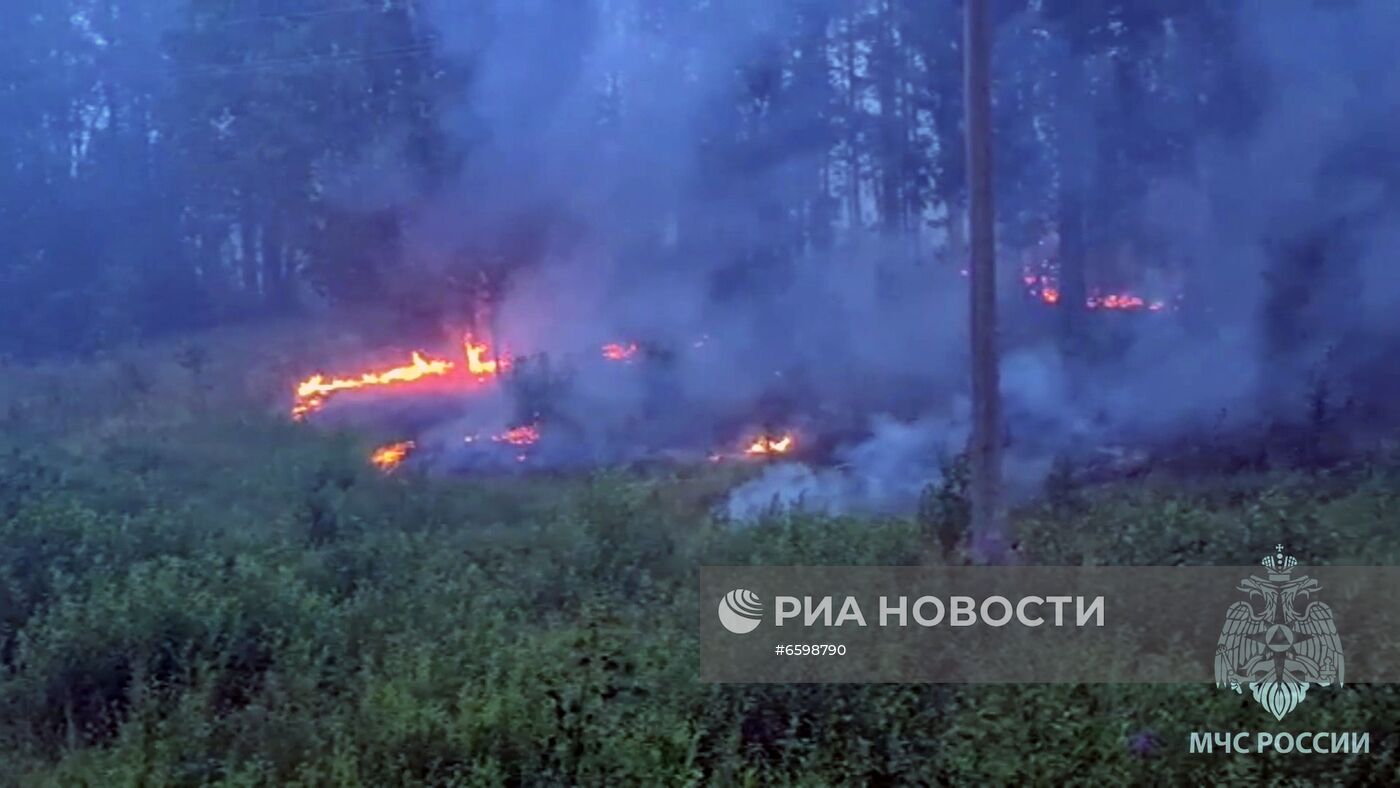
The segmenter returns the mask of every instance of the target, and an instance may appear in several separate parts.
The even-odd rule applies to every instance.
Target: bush
[[[965,518],[957,473],[927,496],[919,518],[868,518],[781,514],[740,529],[708,516],[717,481],[699,474],[604,473],[586,479],[458,480],[378,474],[363,464],[368,445],[354,436],[291,428],[273,418],[231,413],[182,425],[150,425],[94,452],[46,444],[0,455],[0,784],[676,784],[1200,783],[1208,780],[1384,782],[1393,775],[1398,742],[1377,728],[1400,704],[1392,688],[1349,688],[1310,699],[1309,728],[1373,731],[1370,757],[1208,759],[1183,752],[1190,730],[1251,729],[1259,713],[1246,699],[1208,687],[709,686],[696,679],[695,570],[700,563],[891,565],[924,562],[941,529]],[[1026,560],[1049,564],[1253,562],[1257,544],[1284,540],[1304,558],[1393,560],[1399,499],[1393,468],[1378,465],[1292,475],[1228,476],[1189,484],[1151,477],[1096,487],[1070,486],[1013,514]]]

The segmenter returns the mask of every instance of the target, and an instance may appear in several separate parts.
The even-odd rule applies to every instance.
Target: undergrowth
[[[113,441],[44,441],[16,428],[0,439],[0,784],[66,785],[975,784],[1173,784],[1241,780],[1293,784],[1397,781],[1399,699],[1391,687],[1349,687],[1320,695],[1284,729],[1371,731],[1369,755],[1202,756],[1186,753],[1189,731],[1257,729],[1264,719],[1250,700],[1211,687],[851,685],[706,685],[697,680],[696,571],[704,563],[889,565],[958,559],[956,532],[967,516],[957,481],[929,492],[918,517],[874,519],[785,514],[742,528],[708,515],[722,486],[704,472],[602,473],[579,479],[485,481],[377,473],[363,462],[368,445],[356,436],[293,426],[276,415],[223,411],[171,424],[130,425]],[[1395,562],[1400,498],[1395,465],[1374,462],[1325,473],[1261,473],[1180,484],[1154,477],[1077,487],[1061,474],[1050,494],[1014,512],[1016,537],[1025,562],[1056,564],[1172,564],[1252,562],[1261,547],[1283,540],[1304,560]]]

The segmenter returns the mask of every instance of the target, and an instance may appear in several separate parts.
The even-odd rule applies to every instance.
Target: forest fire
[[[331,398],[343,392],[373,388],[400,393],[406,391],[429,392],[471,390],[498,379],[512,367],[512,358],[505,354],[494,355],[490,344],[466,334],[461,341],[462,359],[437,358],[422,351],[413,352],[409,363],[397,367],[368,371],[353,376],[333,377],[318,373],[298,383],[292,413],[294,420],[301,421],[324,408]],[[462,444],[474,447],[472,463],[493,464],[492,454],[526,464],[533,455],[533,448],[541,441],[542,423],[537,420],[506,427],[469,432],[461,438]],[[749,459],[775,459],[792,455],[798,446],[795,434],[778,430],[749,436],[737,441],[732,451],[714,452],[707,455],[712,462]],[[370,464],[387,473],[396,470],[421,450],[415,440],[402,440],[377,447],[369,456]],[[642,343],[629,341],[601,345],[602,361],[629,364],[643,359]],[[439,447],[433,446],[423,451],[429,463],[438,463],[444,456]],[[701,346],[707,344],[709,337],[704,335],[695,344]],[[520,374],[530,374],[527,366],[521,366]]]
[[[474,341],[469,333],[463,340],[464,351],[468,364],[468,373],[479,378],[492,376],[509,367],[510,360],[508,356],[497,358],[490,356],[490,347],[487,343]]]
[[[1164,301],[1158,300],[1147,301],[1140,296],[1128,293],[1113,293],[1100,295],[1096,293],[1087,297],[1086,306],[1091,309],[1125,310],[1129,311],[1146,309],[1150,311],[1162,311],[1166,305]]]
[[[397,389],[405,385],[428,379],[446,378],[459,369],[458,364],[446,359],[430,358],[420,351],[414,351],[410,363],[389,369],[362,373],[356,377],[328,378],[319,372],[298,383],[291,413],[293,420],[302,421],[325,406],[331,397],[341,392],[359,389],[390,387]],[[509,357],[492,358],[490,346],[467,335],[463,342],[467,373],[478,382],[492,377],[509,366]]]
[[[613,343],[605,344],[602,348],[602,357],[610,361],[619,362],[625,362],[634,358],[639,351],[639,345],[633,341],[628,343]]]
[[[416,447],[416,443],[412,441],[402,441],[383,446],[375,450],[371,455],[370,460],[372,464],[381,470],[387,472],[394,470],[403,462]]]
[[[1143,310],[1154,312],[1164,311],[1167,307],[1167,303],[1161,299],[1148,300],[1141,296],[1128,292],[1104,293],[1096,289],[1086,296],[1084,304],[1088,310],[1138,311]],[[1028,271],[1023,275],[1022,280],[1032,297],[1047,305],[1056,306],[1062,302],[1062,292],[1056,280],[1051,276]]]
[[[448,374],[453,368],[452,362],[440,359],[431,359],[415,351],[409,364],[377,372],[367,372],[353,378],[327,378],[321,374],[312,375],[298,384],[292,414],[294,420],[300,421],[323,407],[331,396],[338,392],[369,387],[391,386],[408,383],[429,377],[436,377]]]
[[[751,456],[767,456],[787,454],[794,448],[795,442],[794,436],[790,434],[785,434],[780,437],[764,435],[753,440],[745,450],[745,454]]]
[[[708,462],[718,463],[733,459],[757,458],[764,459],[770,459],[790,455],[796,449],[796,438],[791,432],[781,434],[764,434],[754,437],[745,444],[742,450],[731,454],[724,452],[712,452],[707,455]]]
[[[504,443],[515,446],[528,446],[537,443],[540,437],[538,425],[532,424],[512,428],[499,435],[493,436],[492,440],[499,443]]]
[[[370,460],[371,464],[386,472],[392,471],[402,464],[417,447],[416,441],[408,440],[388,444],[378,448],[371,453]],[[535,424],[514,427],[491,437],[491,441],[520,449],[533,445],[538,442],[540,435],[539,427]],[[476,444],[480,436],[474,434],[464,437],[465,444]],[[527,456],[523,454],[517,454],[515,458],[517,462],[524,462]]]

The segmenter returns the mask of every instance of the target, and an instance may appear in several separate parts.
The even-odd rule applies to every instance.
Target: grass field
[[[1309,697],[1306,710],[1269,729],[1371,732],[1371,753],[1362,755],[1191,755],[1185,751],[1190,730],[1256,730],[1266,719],[1252,700],[1210,687],[961,687],[928,685],[712,686],[697,681],[696,570],[702,563],[907,564],[943,560],[930,549],[959,507],[929,506],[921,518],[880,520],[777,515],[753,527],[735,528],[708,515],[737,471],[707,469],[512,480],[439,479],[378,473],[364,463],[372,439],[288,423],[271,395],[296,362],[264,347],[224,351],[160,347],[81,366],[5,370],[0,407],[0,784],[69,785],[974,784],[1196,784],[1232,779],[1277,785],[1400,782],[1400,695],[1393,687],[1353,686]],[[1261,546],[1284,540],[1303,561],[1394,563],[1400,556],[1400,462],[1381,458],[1309,473],[1280,469],[1243,475],[1150,476],[1089,487],[1061,484],[1014,514],[1025,560],[1034,563],[1253,563]]]

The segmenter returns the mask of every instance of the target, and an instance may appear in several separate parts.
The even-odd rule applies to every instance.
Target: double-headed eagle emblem
[[[1285,557],[1281,543],[1274,554],[1260,561],[1268,571],[1267,577],[1249,576],[1236,589],[1248,593],[1248,601],[1237,601],[1228,608],[1215,655],[1216,686],[1230,688],[1241,694],[1247,686],[1255,698],[1279,720],[1303,700],[1310,685],[1343,685],[1344,661],[1341,644],[1330,606],[1311,599],[1320,588],[1318,581],[1303,574],[1296,578],[1290,576],[1298,561],[1291,556]]]

